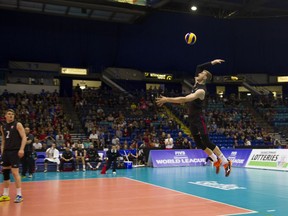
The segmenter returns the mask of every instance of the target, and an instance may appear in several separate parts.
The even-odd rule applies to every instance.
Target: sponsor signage
[[[281,83],[282,82],[288,82],[288,76],[278,76],[277,78],[277,82]]]
[[[173,75],[171,74],[163,74],[153,73],[145,72],[145,77],[151,79],[166,80],[171,80],[173,79]]]
[[[84,68],[66,68],[62,67],[61,70],[61,74],[70,75],[86,75],[88,74],[88,70]]]
[[[197,181],[195,182],[187,182],[190,184],[198,185],[208,187],[214,188],[222,190],[232,190],[247,189],[244,187],[240,187],[235,184],[225,184],[219,183],[216,181]]]
[[[150,164],[154,167],[164,167],[183,166],[200,166],[205,164],[205,162],[207,155],[201,150],[189,150],[184,149],[182,150],[151,150],[149,156],[149,160]]]
[[[288,149],[253,149],[248,160],[246,167],[253,168],[260,168],[276,170],[284,170],[288,171]]]
[[[232,161],[232,166],[237,167],[245,167],[252,149],[224,149],[222,151],[226,158],[227,158]]]

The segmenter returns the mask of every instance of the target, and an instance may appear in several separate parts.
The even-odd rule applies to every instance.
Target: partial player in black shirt
[[[207,95],[206,82],[212,79],[212,75],[207,69],[211,66],[217,64],[221,64],[225,60],[217,59],[210,62],[205,63],[197,66],[196,70],[195,79],[195,84],[190,94],[184,97],[167,97],[161,96],[156,99],[156,103],[160,106],[166,103],[176,103],[180,104],[185,103],[189,103],[189,112],[190,130],[191,132],[197,147],[202,149],[213,161],[216,168],[216,173],[219,174],[221,163],[225,169],[225,177],[229,176],[231,169],[232,162],[227,159],[216,145],[210,141],[205,121],[203,114],[203,109],[205,97]]]
[[[25,127],[25,133],[27,138],[27,142],[24,151],[24,155],[21,159],[22,165],[22,174],[21,172],[22,177],[26,177],[27,170],[29,173],[29,178],[32,178],[34,170],[34,165],[35,163],[34,158],[32,152],[33,152],[33,148],[32,144],[34,143],[34,136],[30,133],[30,129],[29,127]]]
[[[6,122],[1,126],[2,140],[1,152],[2,156],[3,164],[2,163],[3,169],[2,171],[4,179],[3,185],[4,187],[4,191],[0,198],[0,202],[6,201],[10,200],[9,194],[10,176],[10,172],[11,170],[15,181],[16,191],[17,195],[14,201],[15,203],[19,203],[23,201],[21,189],[21,178],[19,174],[19,166],[20,160],[24,155],[24,150],[27,140],[25,132],[23,125],[19,122],[15,121],[15,114],[14,110],[10,109],[5,112],[5,116]]]
[[[106,172],[111,166],[112,164],[112,170],[113,174],[116,174],[116,170],[117,162],[118,157],[122,157],[122,156],[118,150],[117,151],[117,146],[115,145],[113,145],[110,150],[108,150],[106,154],[107,160],[107,162],[102,169],[101,174],[106,174]]]

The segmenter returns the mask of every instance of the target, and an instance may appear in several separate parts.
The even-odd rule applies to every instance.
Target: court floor
[[[138,168],[118,170],[116,175],[109,173],[101,176],[100,171],[72,172],[60,172],[36,173],[32,179],[27,178],[23,179],[23,187],[24,202],[16,205],[12,201],[0,203],[0,215],[26,216],[58,216],[95,215],[104,214],[108,216],[130,215],[145,216],[155,215],[159,216],[194,215],[204,216],[219,215],[284,216],[288,215],[288,172],[273,171],[241,168],[234,168],[228,178],[224,176],[223,169],[218,176],[214,172],[214,168],[210,166],[197,167],[153,168]],[[11,185],[10,193],[12,197],[15,193],[14,185]],[[2,183],[0,188],[2,192]],[[1,176],[1,184],[3,179]]]

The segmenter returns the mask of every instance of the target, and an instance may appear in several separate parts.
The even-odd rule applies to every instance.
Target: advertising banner
[[[226,149],[222,150],[223,153],[226,158],[232,161],[232,166],[235,167],[245,167],[251,153],[252,149]]]
[[[288,149],[253,149],[248,160],[246,167],[253,168],[259,168],[277,170],[283,170],[288,171]]]
[[[180,150],[151,150],[149,156],[149,164],[154,167],[164,167],[183,166],[200,166],[205,164],[205,162],[207,155],[201,150],[194,150],[182,149]]]

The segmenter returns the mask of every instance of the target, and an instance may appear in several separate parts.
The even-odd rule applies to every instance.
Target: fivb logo
[[[175,151],[175,156],[185,156],[186,155],[185,151]]]
[[[230,157],[236,157],[237,155],[237,151],[232,151],[230,155]]]

